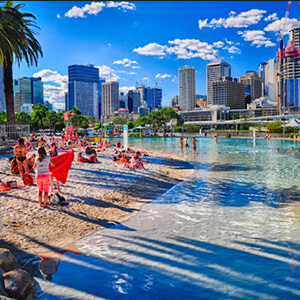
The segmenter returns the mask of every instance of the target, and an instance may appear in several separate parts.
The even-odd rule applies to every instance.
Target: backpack
[[[34,183],[32,175],[25,173],[24,172],[23,179],[25,185],[32,184]]]
[[[67,203],[66,199],[61,195],[58,193],[54,193],[50,195],[50,203],[54,205],[66,205]]]

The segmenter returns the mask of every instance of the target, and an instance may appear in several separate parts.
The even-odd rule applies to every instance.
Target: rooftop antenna
[[[218,50],[217,52],[217,56],[218,60],[221,60],[220,52]]]

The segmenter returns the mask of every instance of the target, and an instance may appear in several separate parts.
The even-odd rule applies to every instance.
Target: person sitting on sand
[[[29,174],[28,165],[28,161],[26,155],[28,152],[28,150],[24,144],[24,140],[23,138],[19,138],[18,143],[15,147],[14,149],[14,153],[16,157],[17,162],[19,167],[19,171],[21,176],[24,182],[23,176],[24,178],[24,173],[23,169],[24,167],[25,173]]]
[[[140,168],[145,170],[143,163],[140,157],[140,153],[138,150],[133,156],[131,159],[130,169],[131,167],[131,169]]]
[[[30,173],[35,173],[34,169],[33,168],[34,163],[36,156],[36,154],[34,153],[29,157],[27,158],[28,162],[28,169]]]
[[[121,148],[122,146],[120,141],[117,141],[116,146],[117,148]]]
[[[95,151],[93,148],[92,153],[89,157],[89,162],[94,163],[94,162],[98,162],[98,159]]]
[[[35,160],[34,167],[36,170],[36,180],[38,187],[38,195],[39,203],[40,207],[45,207],[47,206],[49,187],[50,180],[50,176],[49,165],[55,166],[53,162],[52,161],[50,156],[47,156],[46,151],[44,147],[40,147],[39,149],[38,147],[38,156]]]
[[[119,164],[121,164],[121,167],[124,168],[128,166],[129,166],[130,162],[131,164],[131,159],[125,155],[127,154],[123,152],[122,151],[121,157],[118,161]]]

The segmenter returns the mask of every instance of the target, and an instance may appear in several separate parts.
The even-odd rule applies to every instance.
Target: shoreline
[[[137,214],[143,204],[150,202],[193,174],[194,170],[193,165],[178,156],[149,151],[149,156],[141,158],[149,161],[145,165],[146,171],[115,168],[112,159],[111,149],[105,153],[98,154],[99,163],[93,164],[81,164],[74,161],[70,170],[67,183],[62,186],[62,191],[68,202],[69,206],[49,206],[45,209],[38,207],[37,190],[36,185],[32,187],[28,186],[0,193],[0,224],[1,228],[0,239],[0,247],[7,247],[18,258],[34,256],[64,248],[73,248],[74,243],[81,238],[95,232],[124,222]],[[6,174],[6,179],[1,178],[2,181],[14,179],[21,185],[21,179],[19,175]],[[0,164],[2,171],[8,165],[7,158],[0,158]],[[75,150],[75,158],[78,151]]]

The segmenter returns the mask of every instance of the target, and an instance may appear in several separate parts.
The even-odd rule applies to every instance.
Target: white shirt
[[[36,170],[36,174],[49,174],[50,170],[49,172],[49,165],[51,157],[47,156],[44,156],[43,160],[41,161],[39,161],[37,157],[35,160],[37,166]]]

